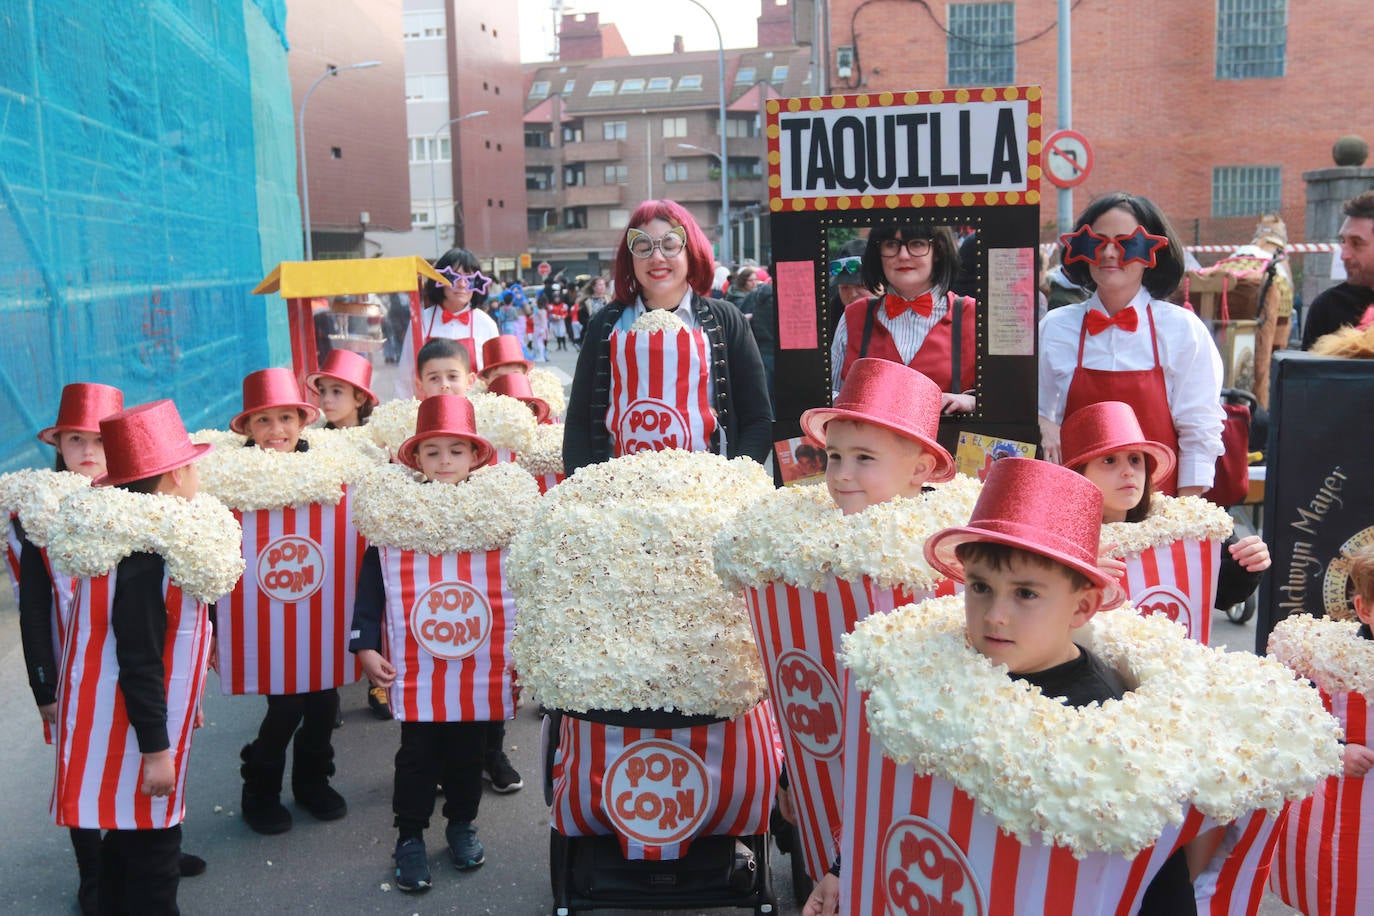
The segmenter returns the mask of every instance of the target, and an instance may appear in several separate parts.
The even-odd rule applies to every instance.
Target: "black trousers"
[[[437,785],[442,785],[445,796],[443,815],[449,821],[470,822],[476,819],[482,794],[482,765],[488,727],[487,722],[401,722],[401,745],[396,754],[393,799],[394,822],[402,837],[419,835],[427,828],[434,809]]]
[[[266,764],[284,760],[286,750],[299,726],[299,735],[296,739],[298,753],[327,754],[332,752],[332,733],[339,706],[338,689],[330,689],[306,693],[266,696],[267,711],[261,724],[253,752],[253,763]]]
[[[99,912],[111,916],[172,916],[179,913],[176,901],[180,875],[181,826],[177,825],[166,829],[134,830],[110,830],[105,832],[101,845]]]

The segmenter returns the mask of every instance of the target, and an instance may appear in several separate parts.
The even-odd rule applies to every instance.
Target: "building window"
[[[603,123],[603,140],[622,140],[626,139],[627,133],[627,122],[623,121],[607,121]]]
[[[728,176],[733,179],[754,179],[762,176],[762,161],[757,158],[744,158],[730,157]]]
[[[589,92],[589,96],[609,95],[614,94],[616,85],[616,80],[596,80],[593,84]]]
[[[409,140],[409,158],[411,163],[421,163],[433,161],[449,161],[451,157],[450,138],[412,137]]]
[[[569,207],[564,209],[563,214],[563,226],[567,229],[583,229],[587,228],[587,208],[583,207]]]
[[[445,13],[441,10],[403,14],[403,40],[443,39],[446,33],[445,22]]]
[[[663,135],[664,138],[685,138],[687,135],[687,117],[667,117],[662,119]]]
[[[555,211],[548,209],[532,209],[527,211],[527,229],[531,232],[543,231],[556,225]]]
[[[755,79],[756,71],[755,67],[741,67],[736,71],[735,81],[736,85],[753,83]]]
[[[443,73],[435,74],[407,74],[405,78],[406,82],[406,101],[439,101],[448,99],[448,84],[447,75]]]
[[[1281,170],[1279,166],[1226,166],[1213,168],[1212,193],[1212,217],[1256,217],[1267,212],[1278,212],[1281,201]]]
[[[646,92],[666,92],[672,90],[672,79],[669,77],[655,77],[649,79],[646,88]]]
[[[608,185],[618,184],[628,182],[628,167],[625,165],[606,165],[604,168],[604,183]]]
[[[608,228],[614,230],[623,229],[627,228],[631,211],[624,209],[610,209],[607,211],[608,221]]]
[[[561,94],[565,96],[570,96],[574,91],[576,83],[575,79],[567,79],[564,83]]]
[[[527,148],[551,148],[551,131],[537,128],[527,128],[524,132],[524,146]]]
[[[1015,81],[1014,14],[1015,3],[1010,2],[958,3],[948,5],[949,19],[947,44],[948,66],[948,84],[955,86],[978,86],[1008,84]]]
[[[771,82],[776,84],[786,81],[789,68],[785,65],[776,65],[772,71]]]
[[[546,80],[537,80],[532,83],[529,93],[529,98],[534,99],[543,99],[549,94],[550,88],[550,82]]]
[[[428,209],[412,210],[412,227],[429,227],[433,225],[432,214]]]
[[[701,75],[687,75],[679,78],[677,86],[677,90],[682,91],[700,91],[703,87],[703,79]]]
[[[620,94],[637,94],[644,92],[645,80],[642,78],[630,78],[622,81],[620,89]]]
[[[584,128],[581,120],[564,125],[562,129],[562,143],[566,144],[583,142],[584,136]]]
[[[686,162],[676,161],[671,160],[664,163],[663,176],[665,182],[680,182],[688,180],[688,167]]]
[[[564,166],[564,187],[582,187],[587,185],[586,181],[585,164],[581,163]]]
[[[1286,71],[1287,0],[1217,0],[1216,79],[1282,78]]]
[[[552,169],[527,169],[525,178],[527,190],[541,191],[554,190],[555,184]]]
[[[726,136],[733,138],[747,138],[757,136],[758,132],[755,115],[742,118],[727,116],[725,124]],[[714,120],[715,132],[719,136],[720,127],[719,120]]]

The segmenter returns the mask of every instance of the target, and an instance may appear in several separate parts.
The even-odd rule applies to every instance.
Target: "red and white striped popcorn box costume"
[[[46,566],[53,586],[54,598],[51,607],[51,625],[54,647],[54,658],[61,662],[63,649],[70,620],[75,589],[78,579],[54,569],[46,548],[40,548]],[[52,724],[43,719],[42,726],[45,744],[53,744],[55,740]]]
[[[676,449],[707,452],[718,423],[711,408],[708,380],[710,364],[709,344],[702,330],[680,327],[676,331],[614,330],[607,341],[611,369],[610,406],[605,419],[615,457],[651,450]]]
[[[810,590],[779,582],[744,589],[751,621],[770,689],[786,759],[789,785],[797,800],[796,808],[808,875],[819,881],[835,858],[842,819],[843,675],[837,657],[841,637],[872,612],[884,612],[918,598],[901,588],[878,588],[868,576],[856,583],[826,575],[822,589]]]
[[[1270,886],[1284,902],[1309,916],[1348,916],[1374,912],[1374,881],[1362,873],[1374,859],[1374,829],[1364,830],[1366,817],[1374,825],[1374,776],[1357,777],[1329,776],[1314,795],[1292,806],[1280,836]],[[1322,701],[1341,723],[1348,743],[1369,746],[1371,742],[1368,700],[1361,692],[1341,691],[1332,694],[1322,691]]]
[[[1204,644],[1209,644],[1213,604],[1215,600],[1221,545],[1219,540],[1187,538],[1125,556],[1126,574],[1122,581],[1131,602],[1141,614],[1161,614],[1182,625],[1190,637]]]
[[[537,486],[538,485],[540,494],[544,495],[551,489],[560,483],[565,479],[565,475],[561,473],[548,473],[542,474],[534,475]]]
[[[682,856],[696,837],[714,835],[744,836],[765,833],[777,784],[780,756],[770,703],[765,699],[738,717],[682,727],[630,727],[606,724],[566,712],[562,717],[553,771],[552,827],[567,836],[617,835],[625,858],[633,860],[673,860]]]
[[[515,604],[504,579],[504,550],[429,555],[382,545],[379,550],[386,593],[385,639],[396,676],[388,695],[394,718],[414,722],[487,721],[511,719],[515,712],[508,644],[515,621]]]
[[[1002,829],[970,796],[939,776],[922,775],[883,756],[881,745],[870,735],[865,715],[867,696],[858,693],[851,676],[847,689],[860,697],[846,712],[845,798],[868,798],[845,822],[842,837],[841,914],[961,912],[969,916],[1002,913],[1110,914],[1128,916],[1138,910],[1145,888],[1175,849],[1216,824],[1189,806],[1181,824],[1167,827],[1156,844],[1131,857],[1092,851],[1079,860],[1066,848],[1018,838]],[[1277,819],[1260,810],[1243,819],[1241,839],[1227,865],[1207,913],[1254,914],[1259,907],[1275,840]]]
[[[347,486],[341,499],[334,505],[319,503],[260,510],[233,510],[242,525],[245,573],[231,594],[217,604],[220,689],[226,695],[280,695],[324,690],[350,684],[361,678],[361,666],[347,648],[359,563],[365,544],[351,522]]]
[[[56,777],[52,800],[52,812],[59,826],[108,829],[163,829],[180,823],[185,813],[184,789],[195,714],[203,694],[211,637],[206,607],[164,576],[163,593],[168,616],[167,635],[163,661],[166,672],[167,724],[176,775],[175,787],[167,797],[148,797],[139,791],[142,769],[142,756],[118,686],[119,669],[110,617],[116,587],[117,571],[79,581],[62,661],[59,701]]]

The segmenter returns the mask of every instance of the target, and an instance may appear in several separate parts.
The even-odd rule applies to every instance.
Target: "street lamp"
[[[435,178],[435,153],[437,149],[437,140],[441,132],[455,123],[468,119],[486,115],[491,112],[485,110],[480,110],[453,118],[436,128],[432,136],[429,153],[431,185],[431,204],[433,212],[435,257],[442,255],[439,249],[440,243],[437,194]],[[451,139],[451,157],[453,144]]]
[[[731,258],[731,243],[729,227],[729,201],[727,171],[726,102],[725,59],[723,38],[716,19],[700,0],[688,0],[706,13],[717,33],[719,50],[718,54],[719,74],[719,120],[721,173],[722,227],[722,263],[729,265]]]
[[[300,163],[305,243],[305,257],[307,261],[313,260],[313,249],[305,140],[305,116],[306,106],[315,89],[326,79],[346,70],[370,69],[381,65],[380,61],[372,60],[341,66],[327,65],[325,73],[314,81],[304,96],[299,110],[298,123],[298,144]]]

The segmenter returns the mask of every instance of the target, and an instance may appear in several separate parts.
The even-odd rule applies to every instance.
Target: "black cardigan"
[[[771,449],[772,413],[763,366],[756,343],[741,313],[733,304],[693,294],[691,305],[696,323],[704,331],[711,346],[711,366],[714,401],[718,422],[726,437],[728,457],[746,456],[762,463]],[[580,467],[612,458],[611,438],[604,422],[610,406],[610,361],[607,343],[627,304],[613,301],[591,318],[585,331],[567,408],[563,452],[564,469],[569,476]],[[712,436],[711,450],[719,453],[719,431]]]

